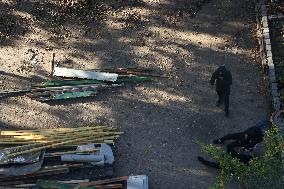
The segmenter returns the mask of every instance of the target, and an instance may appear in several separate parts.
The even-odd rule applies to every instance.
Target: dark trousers
[[[218,95],[219,100],[218,98],[219,103],[220,102],[223,102],[224,100],[225,108],[225,112],[228,112],[229,110],[229,98],[230,92],[228,91],[218,90],[216,91]]]
[[[230,140],[234,140],[234,141],[228,144],[227,147],[227,152],[232,152],[232,150],[236,147],[243,146],[243,145],[240,141],[244,140],[243,139],[244,133],[242,132],[238,133],[235,133],[226,135],[223,137],[219,139],[223,141]]]

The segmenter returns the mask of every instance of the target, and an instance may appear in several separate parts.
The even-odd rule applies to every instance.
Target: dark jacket
[[[230,72],[224,67],[226,66],[221,66],[213,73],[210,81],[211,85],[215,85],[214,84],[216,80],[216,91],[230,92],[230,86],[232,83],[232,76]],[[218,77],[221,75],[223,75],[223,80]]]
[[[245,164],[248,164],[250,160],[251,160],[255,157],[253,155],[254,147],[258,144],[263,141],[263,135],[262,131],[259,127],[255,126],[248,129],[243,132],[242,133],[240,137],[237,141],[240,144],[238,145],[233,145],[236,147],[241,147],[245,149],[243,150],[250,150],[251,153],[244,153],[245,151],[242,153],[235,150],[234,147],[228,147],[235,142],[233,142],[228,144],[227,149],[227,153],[228,153],[233,157],[238,159]],[[208,166],[216,168],[220,168],[220,163],[212,161],[207,160],[202,157],[198,156],[198,160],[204,164]],[[248,136],[246,137],[245,138],[245,133]]]
[[[264,140],[263,139],[264,136],[262,131],[260,127],[256,126],[254,126],[249,128],[243,132],[243,138],[240,142],[244,148],[248,149],[253,148],[254,148],[256,144],[257,144]],[[247,135],[247,137],[244,136]]]

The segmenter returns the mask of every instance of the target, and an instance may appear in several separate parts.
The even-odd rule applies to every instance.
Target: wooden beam
[[[81,186],[85,186],[83,187],[92,186],[106,184],[108,184],[117,182],[121,182],[128,181],[126,180],[130,177],[126,176],[122,176],[124,177],[120,177],[108,179],[101,180],[89,182],[84,182],[78,184]]]

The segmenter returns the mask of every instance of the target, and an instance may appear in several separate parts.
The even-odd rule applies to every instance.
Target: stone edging
[[[281,103],[280,98],[278,92],[278,88],[276,79],[275,68],[273,61],[272,54],[271,43],[268,22],[267,10],[266,5],[266,1],[264,0],[259,0],[256,4],[256,17],[258,34],[258,38],[260,49],[260,54],[261,58],[262,66],[267,69],[269,80],[270,91],[272,99],[272,104],[275,111],[279,111],[281,106]]]
[[[284,18],[284,15],[282,14],[279,14],[275,15],[271,15],[267,17],[270,19],[279,19]]]

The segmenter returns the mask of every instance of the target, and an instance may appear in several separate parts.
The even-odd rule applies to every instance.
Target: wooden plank
[[[43,88],[44,87],[34,88],[33,87],[32,92],[49,91],[54,91],[58,90],[71,89],[76,88],[74,89],[83,88],[99,88],[97,87],[104,88],[113,87],[117,87],[118,85],[101,84],[92,83],[90,84],[85,84],[69,85],[53,86],[47,86]]]
[[[88,79],[95,79],[105,81],[115,81],[117,80],[118,74],[113,73],[101,72],[89,71],[79,70],[67,68],[55,67],[54,70],[53,75],[59,77],[77,78]]]
[[[114,72],[120,74],[120,76],[126,75],[128,76],[132,76],[130,75],[135,76],[151,77],[164,78],[169,78],[169,76],[165,75],[166,74],[162,75],[151,73],[146,73],[140,72],[130,71],[126,71],[124,72]]]
[[[56,181],[38,180],[36,184],[38,186],[41,188],[46,189],[122,189],[124,185],[120,184],[103,185],[88,187],[81,187],[77,185],[79,184],[69,184],[63,183]]]
[[[89,182],[89,179],[85,179],[83,180],[71,180],[63,181],[59,181],[57,182],[69,184],[74,184],[84,182]]]
[[[28,188],[34,187],[37,185],[35,184],[18,184],[20,185],[15,185],[16,188],[21,188],[22,187],[27,189]]]
[[[98,189],[123,189],[123,184],[110,184],[106,185],[100,185],[85,187],[81,187],[78,189],[93,189],[91,188]]]
[[[96,84],[94,85],[90,85],[70,86],[53,87],[49,87],[45,88],[50,90],[49,91],[45,91],[41,93],[33,93],[32,96],[35,96],[38,100],[42,101],[55,100],[65,99],[78,98],[94,96],[97,92],[99,89],[122,86],[122,85],[117,84],[109,85],[100,85]],[[54,88],[61,88],[57,90],[51,90]],[[41,90],[44,90],[44,88],[41,88]]]
[[[55,181],[39,180],[36,183],[36,184],[39,188],[48,189],[78,189],[78,186],[75,184],[68,184],[62,183]]]
[[[27,88],[25,89],[20,89],[12,90],[8,90],[0,91],[0,97],[3,97],[11,95],[19,95],[27,93],[32,91],[32,90],[31,88]]]
[[[99,181],[85,182],[79,183],[80,186],[85,186],[83,187],[92,186],[106,184],[108,184],[117,182],[121,182],[128,181],[126,180],[130,177],[126,176],[122,176],[124,177],[119,177],[110,179],[98,180]]]
[[[43,83],[39,86],[34,86],[37,87],[42,87],[45,86],[43,87],[59,86],[74,85],[78,85],[95,84],[107,84],[106,82],[97,80],[93,79],[95,80],[65,80],[53,81],[49,81],[41,82]]]
[[[69,172],[69,168],[67,167],[60,167],[62,168],[51,169],[47,169],[41,170],[37,172],[30,174],[18,176],[6,177],[1,177],[0,180],[1,184],[5,184],[4,182],[8,181],[12,181],[26,179],[30,179],[30,178],[43,176],[52,175],[58,174],[67,173]]]
[[[49,75],[53,75],[55,64],[55,53],[53,53],[51,65],[51,74]]]
[[[105,72],[116,73],[118,71],[128,71],[143,72],[147,72],[147,73],[155,71],[152,69],[146,68],[130,67],[125,67],[123,68],[110,68],[96,69],[92,69],[89,71],[101,71]]]
[[[150,81],[154,79],[150,77],[146,77],[132,76],[122,76],[118,78],[117,81],[118,82],[141,82]]]

